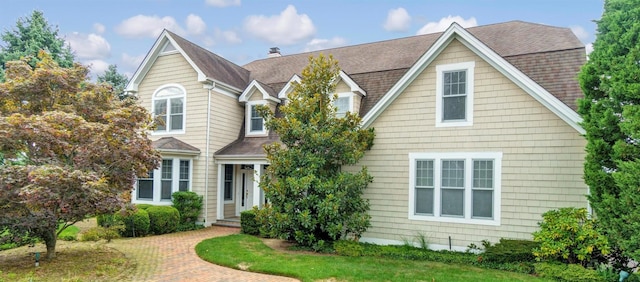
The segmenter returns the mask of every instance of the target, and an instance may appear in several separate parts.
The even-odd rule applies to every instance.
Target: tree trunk
[[[52,259],[56,257],[56,253],[55,253],[57,238],[57,233],[55,229],[47,231],[43,237],[47,250],[47,259]]]

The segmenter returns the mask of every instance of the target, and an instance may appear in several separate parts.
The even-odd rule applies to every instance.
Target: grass
[[[434,262],[372,257],[352,257],[329,255],[286,253],[276,251],[265,245],[259,238],[242,234],[238,234],[204,240],[196,246],[196,252],[202,259],[220,265],[237,269],[297,278],[306,281],[330,280],[335,281],[548,281],[529,275],[474,267],[457,264],[447,264]]]
[[[128,274],[136,265],[129,261],[122,253],[95,243],[65,242],[58,241],[58,248],[57,257],[51,261],[44,258],[46,252],[40,249],[42,256],[39,267],[35,267],[34,253],[36,249],[25,246],[2,252],[0,258],[0,282],[20,281],[119,281],[126,280]]]
[[[75,242],[83,227],[72,225],[64,230],[58,237],[56,251],[57,257],[52,260],[46,260],[46,249],[43,243],[38,243],[33,247],[23,246],[1,251],[0,256],[0,282],[30,281],[126,281],[130,274],[136,267],[136,263],[117,250],[105,246],[101,243],[89,242]],[[35,252],[41,252],[41,257],[39,266],[35,268]],[[96,224],[94,220],[85,225],[92,226]]]

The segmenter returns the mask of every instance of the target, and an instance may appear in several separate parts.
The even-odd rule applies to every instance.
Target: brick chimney
[[[281,55],[279,47],[271,47],[269,51],[268,56],[269,58],[280,57],[281,57]]]

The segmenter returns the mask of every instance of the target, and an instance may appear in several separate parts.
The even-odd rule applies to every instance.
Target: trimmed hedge
[[[138,209],[143,209],[145,210],[150,207],[151,207],[155,206],[151,204],[135,204],[135,207]]]
[[[150,232],[157,235],[176,232],[180,221],[180,216],[179,211],[175,208],[171,206],[151,206],[146,208],[150,221]]]
[[[245,234],[254,235],[258,235],[260,232],[260,226],[257,220],[256,219],[256,213],[255,209],[251,209],[253,210],[248,210],[241,212],[241,232]]]
[[[194,192],[188,191],[180,191],[172,194],[172,206],[178,210],[180,214],[180,224],[195,224],[196,221],[201,212],[203,205],[203,197]]]
[[[143,209],[137,209],[137,211],[129,215],[122,218],[123,223],[125,228],[122,232],[122,236],[129,237],[140,237],[149,234],[150,224],[150,219],[147,211]]]
[[[540,277],[547,278],[551,278],[557,281],[578,281],[591,282],[602,281],[603,276],[602,278],[596,270],[590,269],[585,268],[578,264],[545,263],[535,263],[535,271]]]
[[[539,246],[539,243],[529,240],[525,240],[507,239],[501,238],[499,242],[494,245],[487,246],[482,256],[484,261],[499,263],[522,262],[535,262],[535,257],[533,254],[533,250]]]

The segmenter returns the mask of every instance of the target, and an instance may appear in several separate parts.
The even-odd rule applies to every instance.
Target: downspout
[[[210,139],[211,114],[211,92],[215,87],[215,82],[213,82],[209,85],[204,86],[208,89],[207,113],[206,132],[206,138],[205,145],[206,143],[205,154],[205,179],[204,183],[205,187],[204,204],[205,209],[204,220],[204,225],[209,224],[208,215],[208,200],[209,186],[208,181],[209,183],[209,175]]]

